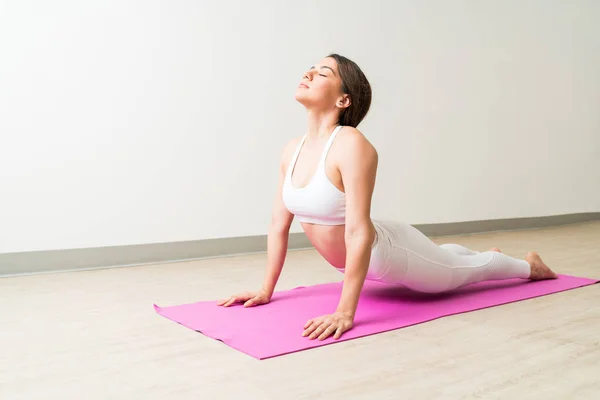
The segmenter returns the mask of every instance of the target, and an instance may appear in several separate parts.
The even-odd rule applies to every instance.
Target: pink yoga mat
[[[334,312],[343,286],[341,282],[296,288],[288,291],[275,292],[270,304],[248,308],[237,305],[226,308],[217,306],[215,301],[205,301],[169,307],[154,306],[157,313],[171,320],[214,339],[219,340],[233,348],[258,359],[263,359],[352,339],[409,326],[442,317],[527,299],[594,284],[598,280],[562,275],[557,279],[544,281],[510,280],[483,282],[465,287],[450,293],[432,295],[412,292],[404,288],[371,281],[365,283],[355,318],[354,327],[337,340],[330,338],[323,341],[311,340],[302,336],[303,326],[308,319]]]

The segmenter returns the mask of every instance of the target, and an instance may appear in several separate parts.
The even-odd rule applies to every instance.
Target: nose
[[[303,76],[303,80],[304,79],[312,80],[313,75],[312,70],[308,70],[310,71],[305,72]]]

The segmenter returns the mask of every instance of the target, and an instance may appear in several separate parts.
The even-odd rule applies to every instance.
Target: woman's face
[[[296,100],[308,108],[332,109],[342,99],[344,95],[341,89],[342,85],[342,81],[339,75],[335,59],[327,57],[306,71],[297,89],[295,96]]]

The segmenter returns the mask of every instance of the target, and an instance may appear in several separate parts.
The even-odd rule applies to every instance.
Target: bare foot
[[[492,247],[489,251],[492,251],[501,253],[501,250],[500,249],[496,247]]]
[[[529,252],[526,257],[526,261],[530,264],[531,268],[531,273],[528,279],[535,280],[552,279],[556,279],[557,275],[544,263],[538,253],[534,252]]]

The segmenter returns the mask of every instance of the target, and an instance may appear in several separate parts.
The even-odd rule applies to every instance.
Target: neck
[[[333,130],[339,123],[339,117],[337,112],[319,112],[311,110],[308,110],[308,124],[307,139],[315,139],[327,137],[331,134]]]

